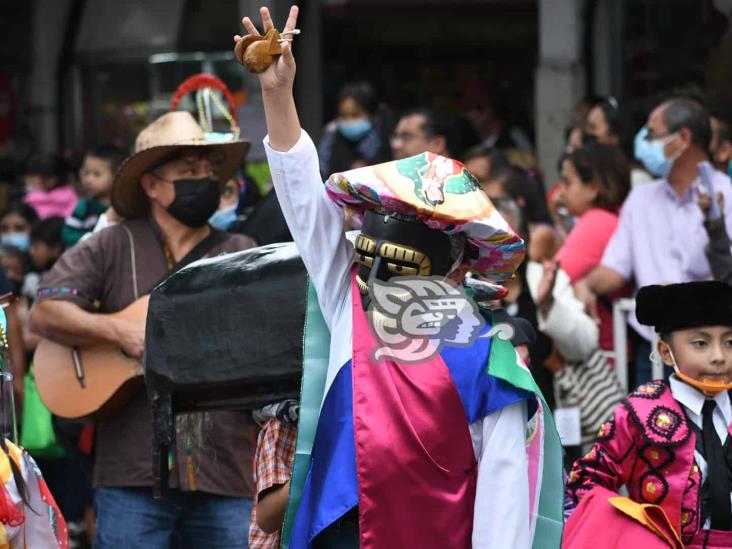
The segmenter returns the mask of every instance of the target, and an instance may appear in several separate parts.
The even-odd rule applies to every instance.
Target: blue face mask
[[[644,126],[638,133],[635,138],[634,145],[634,155],[645,167],[651,174],[660,177],[666,177],[671,170],[674,161],[682,153],[679,153],[672,157],[666,157],[664,151],[665,145],[676,136],[676,132],[665,137],[648,141],[646,137],[648,133],[648,129]]]
[[[358,141],[368,133],[373,127],[372,122],[367,118],[361,118],[356,120],[345,122],[347,121],[338,121],[338,128],[343,137],[350,141]]]
[[[208,222],[211,226],[220,230],[227,230],[236,221],[237,217],[236,210],[238,205],[232,205],[216,211],[209,219]]]
[[[0,235],[0,244],[8,246],[12,246],[24,252],[28,251],[30,243],[30,235],[27,233],[15,232],[11,232]]]

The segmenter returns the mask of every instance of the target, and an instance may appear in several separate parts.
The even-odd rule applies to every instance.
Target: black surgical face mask
[[[173,181],[175,192],[175,197],[172,203],[167,207],[167,211],[176,219],[188,227],[197,228],[204,226],[213,213],[217,210],[221,195],[220,183],[217,179],[205,178],[199,179],[180,179]]]

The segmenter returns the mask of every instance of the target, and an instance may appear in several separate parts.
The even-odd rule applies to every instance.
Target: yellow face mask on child
[[[675,373],[679,379],[704,393],[708,397],[713,397],[724,391],[732,390],[732,382],[725,382],[721,380],[705,378],[696,379],[680,371],[674,355],[670,347],[664,342],[668,348],[672,360]]]

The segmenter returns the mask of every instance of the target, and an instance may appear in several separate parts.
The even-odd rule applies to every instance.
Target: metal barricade
[[[613,324],[615,369],[621,385],[626,392],[629,390],[628,367],[628,335],[627,314],[635,311],[635,299],[631,298],[623,298],[614,302],[613,307]],[[657,348],[658,336],[654,330],[651,345],[652,379],[663,379],[664,375],[664,366],[658,355],[659,354],[653,351]]]
[[[626,317],[627,313],[635,311],[635,300],[631,298],[625,298],[614,301],[613,308],[613,328],[615,368],[617,376],[624,391],[628,392],[628,333]]]

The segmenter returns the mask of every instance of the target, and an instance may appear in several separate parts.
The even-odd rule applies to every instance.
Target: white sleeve
[[[559,352],[565,360],[572,362],[582,361],[588,358],[599,346],[599,328],[593,319],[585,312],[583,303],[576,297],[568,276],[563,270],[559,269],[553,293],[554,303],[546,317],[537,310],[538,328],[553,340]],[[526,280],[533,298],[536,296],[543,269],[541,265],[535,262],[530,262],[527,266]]]
[[[510,405],[484,418],[482,432],[482,449],[479,457],[472,540],[472,549],[527,549],[531,548],[528,464],[526,448],[527,408],[525,400]]]
[[[109,220],[106,211],[100,215],[94,228],[92,232],[87,233],[82,236],[82,240],[89,237],[92,234],[100,231],[108,227],[117,224],[114,222]]]
[[[345,223],[343,210],[329,199],[320,176],[317,151],[309,135],[303,129],[298,141],[288,152],[277,152],[270,147],[268,136],[264,139],[264,143],[275,191],[286,221],[318,296],[320,306],[327,324],[331,328],[335,314],[343,305],[350,290],[350,272],[353,261],[353,248],[344,235]]]

